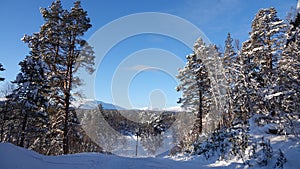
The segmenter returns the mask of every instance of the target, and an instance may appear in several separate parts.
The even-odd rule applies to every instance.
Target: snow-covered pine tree
[[[294,120],[299,119],[300,111],[300,52],[300,27],[295,27],[292,23],[287,31],[288,39],[293,36],[293,39],[285,46],[278,64],[278,71],[279,77],[277,78],[277,82],[278,86],[274,90],[274,94],[269,95],[268,99],[272,100],[276,103],[278,110],[279,117],[283,118],[286,125],[284,128],[290,130],[289,132],[295,134],[295,127],[293,123]]]
[[[231,37],[230,33],[229,32],[225,41],[225,48],[222,60],[224,71],[226,82],[226,86],[227,96],[225,100],[226,100],[225,111],[224,117],[227,121],[227,125],[231,125],[233,118],[233,103],[234,105],[233,98],[233,89],[235,84],[234,82],[236,74],[235,68],[236,60],[236,53],[232,44],[233,40]]]
[[[44,136],[47,131],[48,117],[46,110],[48,106],[48,100],[49,86],[47,86],[47,80],[46,75],[49,71],[48,66],[41,59],[39,51],[38,38],[37,36],[32,36],[30,43],[24,39],[24,42],[27,43],[30,49],[30,54],[22,61],[18,64],[21,66],[21,72],[17,75],[16,80],[12,82],[16,85],[16,89],[13,90],[12,94],[7,97],[12,102],[14,102],[17,107],[17,112],[15,111],[13,112],[19,114],[16,116],[18,123],[14,124],[18,126],[19,135],[16,136],[19,140],[17,144],[23,147],[28,147],[38,143],[34,141],[37,140]],[[35,138],[34,140],[28,138],[28,137]],[[39,147],[40,145],[43,143],[39,143]]]
[[[254,89],[256,94],[251,98],[253,103],[256,103],[254,112],[261,113],[267,115],[276,113],[272,109],[272,104],[265,97],[272,92],[271,88],[275,88],[276,84],[274,84],[277,74],[276,69],[278,66],[277,62],[282,52],[283,47],[285,43],[285,37],[286,25],[283,20],[279,19],[276,12],[275,8],[270,8],[266,9],[263,9],[258,12],[252,22],[252,30],[250,33],[250,39],[243,44],[242,55],[249,59],[249,63],[252,64],[252,68],[247,72],[250,74],[248,82],[252,84],[248,84]]]
[[[206,127],[207,132],[211,132],[217,128],[221,128],[226,122],[227,124],[227,120],[223,118],[224,113],[225,113],[224,109],[226,104],[226,97],[227,93],[226,88],[226,83],[224,71],[222,61],[221,54],[216,46],[217,45],[212,44],[206,46],[205,50],[199,48],[195,51],[198,56],[202,59],[203,63],[206,67],[208,73],[208,77],[210,85],[209,90],[211,97],[209,104],[210,109],[209,112],[210,112],[205,118]]]
[[[232,90],[233,96],[233,100],[234,104],[233,105],[234,119],[233,121],[234,125],[239,124],[246,124],[248,123],[248,119],[253,112],[253,105],[254,105],[252,97],[253,96],[255,92],[254,88],[251,84],[254,83],[255,85],[255,80],[252,80],[250,84],[250,78],[254,75],[253,74],[252,70],[253,70],[255,66],[251,60],[251,56],[247,56],[243,55],[244,46],[248,45],[249,41],[243,43],[242,50],[237,56],[236,61],[233,68],[234,68],[235,74],[234,85]]]
[[[197,136],[202,133],[203,129],[203,117],[209,113],[210,109],[210,98],[211,96],[209,88],[210,86],[210,81],[208,77],[208,73],[205,65],[204,65],[202,60],[206,55],[208,48],[202,39],[198,39],[194,46],[194,51],[198,53],[191,54],[187,56],[187,62],[185,67],[179,70],[177,77],[182,83],[177,87],[177,91],[182,91],[182,97],[180,100],[181,106],[187,110],[193,112],[197,117],[194,125],[193,132],[192,140],[196,139]]]
[[[48,8],[42,8],[41,13],[45,22],[41,27],[39,34],[39,42],[41,46],[39,52],[41,52],[42,60],[46,62],[49,66],[50,71],[47,75],[48,80],[51,87],[51,100],[50,119],[52,128],[52,132],[53,137],[56,141],[58,146],[62,147],[61,151],[54,151],[59,154],[62,153],[67,154],[69,151],[68,138],[69,124],[74,116],[70,110],[70,105],[72,98],[72,90],[77,86],[82,84],[79,78],[75,76],[75,72],[80,68],[84,68],[91,73],[95,70],[93,69],[94,61],[94,53],[92,49],[82,37],[87,30],[91,27],[90,20],[87,16],[87,12],[83,10],[79,1],[74,2],[74,5],[70,11],[62,9],[61,0],[57,0]],[[30,39],[31,36],[24,36]]]

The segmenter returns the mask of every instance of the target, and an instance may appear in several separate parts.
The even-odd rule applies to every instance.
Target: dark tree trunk
[[[72,87],[73,71],[73,67],[75,56],[75,45],[76,36],[77,36],[75,31],[72,38],[72,40],[70,40],[71,46],[70,44],[69,52],[67,58],[67,68],[65,86],[65,114],[64,131],[63,144],[63,148],[64,154],[68,154],[69,152],[69,143],[68,139],[69,127],[68,120],[69,122],[70,107],[71,91]]]
[[[203,105],[202,104],[202,92],[199,88],[199,104],[197,117],[198,119],[198,124],[199,122],[198,126],[199,124],[198,129],[199,134],[202,133],[202,112],[203,114],[202,109]]]
[[[22,147],[24,147],[24,143],[26,135],[26,131],[25,131],[27,126],[28,116],[26,112],[25,115],[23,119],[21,131],[21,135],[20,142],[19,146]]]
[[[70,91],[71,93],[72,77],[72,67],[70,64],[68,67],[67,75],[67,79],[65,83],[66,83],[65,100],[65,114],[64,129],[63,144],[63,148],[64,154],[68,154],[69,152],[69,147],[68,136],[69,126],[68,121],[69,123],[70,106],[70,100],[71,96]]]
[[[65,117],[64,126],[63,141],[63,152],[64,154],[68,154],[69,152],[68,137],[68,132],[69,128],[68,124],[69,110],[69,102],[68,102],[70,97],[69,94],[66,94],[65,101],[66,101],[65,108]]]

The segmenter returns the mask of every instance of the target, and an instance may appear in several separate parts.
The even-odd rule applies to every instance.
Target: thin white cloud
[[[126,67],[126,70],[140,71],[152,69],[150,70],[157,70],[157,68],[151,66],[145,65],[134,65],[136,66]]]

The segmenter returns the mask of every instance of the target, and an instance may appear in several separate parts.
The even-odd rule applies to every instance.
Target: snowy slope
[[[71,155],[55,156],[44,156],[29,150],[18,147],[8,143],[0,143],[0,169],[17,169],[21,168],[28,169],[53,169],[51,168],[60,169],[141,169],[194,169],[199,168],[203,169],[208,168],[245,168],[241,161],[219,161],[207,160],[204,158],[198,156],[186,157],[188,156],[167,157],[169,156],[152,158],[129,158],[103,154],[93,153],[84,153]],[[284,152],[287,162],[284,166],[284,168],[293,169],[299,168],[300,164],[300,143],[292,138],[286,139],[282,136],[273,136],[271,140],[272,147],[276,149],[280,148]],[[262,168],[264,169],[273,168],[275,162],[271,162],[268,166]],[[259,168],[258,166],[253,168]]]
[[[0,143],[0,169],[17,169],[21,168],[28,169],[50,169],[54,168],[59,169],[134,169],[190,169],[220,168],[246,168],[241,159],[237,159],[218,161],[218,158],[211,158],[207,160],[204,156],[199,156],[179,155],[175,157],[171,157],[167,156],[167,153],[154,157],[141,158],[127,157],[122,157],[114,155],[101,154],[97,153],[85,153],[69,155],[55,156],[47,156],[41,155],[33,151],[21,148],[8,143]],[[270,169],[274,168],[276,161],[276,157],[280,148],[288,162],[284,163],[284,168],[291,169],[300,169],[300,139],[293,136],[275,135],[267,134],[266,131],[267,126],[258,126],[254,124],[253,120],[250,120],[250,134],[252,137],[259,138],[263,137],[270,139],[271,146],[273,149],[273,158],[268,162],[267,166],[260,167],[255,165],[253,168],[266,169]]]
[[[5,143],[7,144],[1,143],[0,148],[1,155],[0,156],[0,169],[16,169],[20,168],[33,169],[92,169],[136,169],[141,169],[139,168],[148,169],[168,169],[199,168],[201,165],[201,168],[209,168],[205,164],[201,162],[196,160],[190,161],[177,161],[167,158],[128,158],[111,155],[98,154],[94,153],[87,153],[71,155],[57,156],[44,156],[36,153],[32,151],[17,147],[11,144]]]

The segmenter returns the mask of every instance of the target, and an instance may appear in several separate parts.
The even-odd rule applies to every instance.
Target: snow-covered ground
[[[22,168],[27,169],[77,169],[142,169],[190,169],[221,168],[246,168],[241,159],[233,159],[225,161],[218,161],[218,157],[209,158],[208,160],[202,156],[178,155],[174,157],[168,156],[168,152],[159,155],[155,157],[140,158],[130,157],[123,157],[115,155],[102,154],[98,153],[83,153],[70,155],[54,156],[44,156],[33,151],[18,147],[9,143],[0,143],[0,169],[18,169]],[[250,131],[251,136],[255,138],[261,138],[263,137],[270,140],[270,143],[273,150],[273,154],[274,158],[270,159],[267,165],[263,167],[255,166],[253,168],[271,169],[274,168],[278,154],[279,149],[283,152],[287,161],[284,165],[284,168],[291,169],[300,169],[300,139],[293,136],[276,135],[268,134],[266,132],[267,125],[259,127],[252,122],[251,120]]]
[[[1,143],[0,146],[1,157],[0,158],[0,169],[18,169],[22,168],[27,169],[89,169],[138,169],[142,168],[145,169],[168,169],[199,168],[208,168],[208,162],[204,161],[196,160],[175,160],[168,158],[163,157],[151,158],[129,158],[121,157],[113,155],[109,155],[93,153],[85,153],[72,155],[54,156],[44,156],[36,153],[32,151],[17,147],[11,144],[5,143]]]
[[[152,158],[131,158],[112,155],[93,153],[85,153],[69,155],[55,156],[47,156],[41,155],[33,151],[21,148],[8,143],[0,143],[0,169],[18,169],[22,168],[27,169],[100,169],[141,169],[139,168],[148,169],[173,169],[216,168],[245,168],[241,160],[221,161],[207,160],[204,158],[197,156],[187,157],[189,156],[179,156],[175,157],[163,156]],[[283,168],[294,169],[300,168],[300,143],[295,140],[297,139],[291,138],[287,139],[282,136],[275,136],[270,138],[273,149],[275,150],[280,148],[284,153],[288,163],[286,163]],[[275,162],[273,160],[268,166],[262,168],[266,169],[273,168]]]

